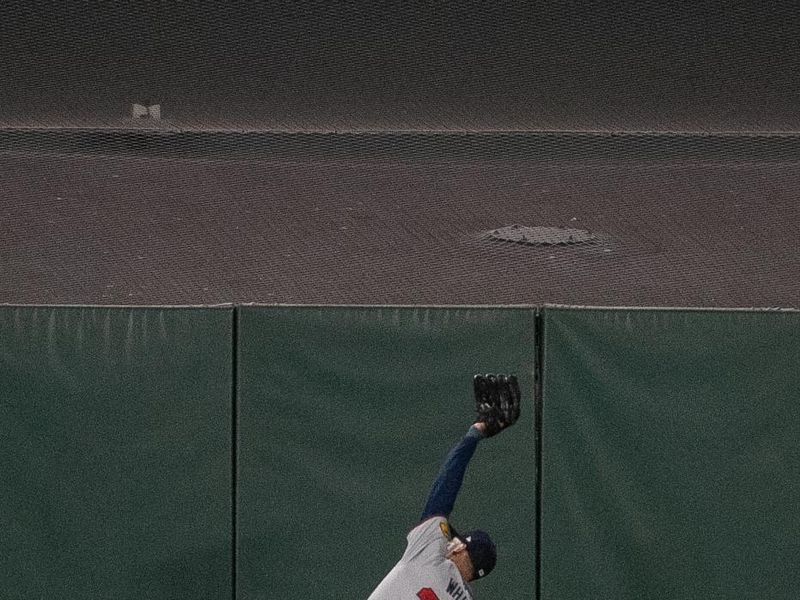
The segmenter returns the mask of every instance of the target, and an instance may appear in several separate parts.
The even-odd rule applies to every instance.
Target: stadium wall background
[[[452,521],[460,528],[483,527],[500,542],[497,573],[479,584],[481,597],[514,599],[643,598],[795,598],[800,578],[796,565],[800,536],[800,436],[798,311],[719,311],[545,307],[257,307],[161,308],[0,306],[0,598],[365,598],[399,557],[444,454],[471,422],[470,376],[475,372],[516,371],[527,398],[516,430],[483,443],[468,472]]]

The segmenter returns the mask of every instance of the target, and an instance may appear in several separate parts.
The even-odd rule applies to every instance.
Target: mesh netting
[[[602,2],[503,1],[421,2],[363,2],[316,0],[297,2],[47,2],[40,0],[6,0],[0,4],[0,125],[75,126],[131,126],[132,104],[159,105],[163,122],[185,129],[242,128],[297,130],[431,129],[486,130],[797,131],[800,127],[800,53],[797,48],[800,14],[794,1],[665,2],[658,0],[609,0]]]
[[[634,2],[572,3],[530,2],[398,3],[365,7],[363,3],[47,3],[11,0],[0,5],[0,224],[0,303],[200,304],[224,302],[458,304],[568,304],[751,307],[797,307],[800,128],[800,14],[794,2],[693,3]]]

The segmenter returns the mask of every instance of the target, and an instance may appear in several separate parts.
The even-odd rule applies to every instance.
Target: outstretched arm
[[[421,517],[423,521],[433,516],[440,516],[448,517],[452,511],[465,474],[466,469],[479,441],[485,437],[485,423],[479,422],[472,425],[467,433],[449,452],[440,470],[437,478],[431,490]]]

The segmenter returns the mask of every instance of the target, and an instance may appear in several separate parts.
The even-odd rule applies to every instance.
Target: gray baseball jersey
[[[400,560],[368,598],[368,600],[472,600],[474,596],[471,589],[464,581],[456,565],[446,558],[446,546],[451,537],[448,521],[445,517],[437,516],[428,519],[413,529],[407,536],[408,543],[405,552]]]

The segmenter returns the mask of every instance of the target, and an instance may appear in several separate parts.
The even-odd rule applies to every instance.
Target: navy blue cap
[[[458,537],[466,544],[468,553],[474,569],[474,578],[477,579],[487,576],[494,568],[496,563],[496,547],[487,532],[480,530],[475,530]]]

